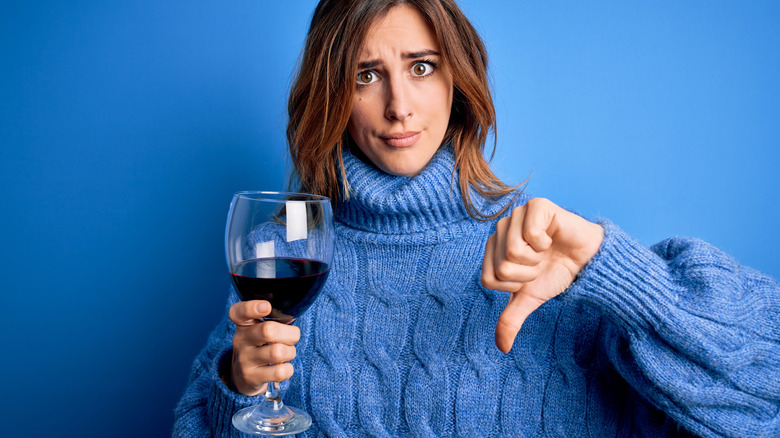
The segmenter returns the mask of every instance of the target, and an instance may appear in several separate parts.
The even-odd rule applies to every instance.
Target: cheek
[[[423,90],[424,92],[418,95],[419,99],[418,102],[428,115],[429,120],[434,121],[438,123],[441,119],[448,121],[453,99],[453,84],[451,76],[445,72],[438,76]]]
[[[365,108],[362,107],[356,102],[353,107],[347,127],[347,131],[360,149],[365,153],[367,147],[370,142],[371,132],[373,132],[370,115],[366,113]]]
[[[350,123],[359,130],[371,129],[372,123],[376,116],[371,111],[375,109],[375,105],[372,105],[370,101],[361,98],[354,101],[350,117]]]
[[[355,104],[349,118],[348,125],[348,130],[350,134],[354,137],[359,136],[360,134],[365,128],[367,121],[364,114],[359,106],[360,105]]]
[[[450,114],[452,107],[453,94],[452,87],[445,84],[441,84],[426,102],[428,111],[437,125],[447,125],[449,122]]]

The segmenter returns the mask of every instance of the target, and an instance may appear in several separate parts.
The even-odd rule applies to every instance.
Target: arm
[[[740,266],[729,257],[706,243],[691,239],[671,239],[648,249],[637,243],[615,226],[605,221],[600,227],[541,198],[514,209],[511,215],[498,221],[496,233],[487,241],[482,278],[485,287],[506,291],[512,294],[496,328],[496,343],[502,351],[508,351],[525,318],[543,303],[566,290],[562,298],[580,300],[594,305],[618,326],[611,339],[602,339],[617,370],[643,396],[689,430],[705,436],[777,436],[780,432],[780,288],[774,280],[751,269]]]
[[[583,300],[595,305],[618,326],[614,339],[603,339],[612,361],[622,376],[648,400],[688,429],[703,436],[778,436],[780,432],[780,288],[774,280],[754,270],[739,265],[727,255],[702,241],[691,239],[669,239],[648,249],[636,242],[611,223],[604,222],[605,238],[601,249],[580,274],[564,296],[568,299]]]

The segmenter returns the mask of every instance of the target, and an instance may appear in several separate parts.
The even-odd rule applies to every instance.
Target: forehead
[[[432,28],[416,8],[406,5],[399,5],[390,9],[386,15],[377,19],[370,27],[361,47],[361,57],[375,57],[387,54],[387,50],[396,51],[419,51],[423,49],[439,50],[437,40]]]

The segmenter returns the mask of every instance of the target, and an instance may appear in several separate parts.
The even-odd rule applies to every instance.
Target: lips
[[[420,137],[421,133],[419,132],[406,132],[402,133],[396,133],[379,136],[383,141],[383,142],[389,146],[399,148],[407,147],[411,146],[417,142]]]

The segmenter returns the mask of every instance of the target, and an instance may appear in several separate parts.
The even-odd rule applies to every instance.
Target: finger
[[[499,317],[496,327],[495,336],[495,341],[497,346],[502,352],[506,353],[510,351],[515,339],[527,317],[545,301],[537,299],[519,292],[512,295],[503,312]]]
[[[292,364],[288,363],[281,363],[277,364],[264,366],[259,366],[248,370],[246,377],[257,384],[261,384],[267,382],[279,382],[290,379],[292,377],[294,370]]]
[[[240,357],[245,361],[242,365],[251,367],[258,366],[263,366],[271,364],[278,364],[292,361],[296,356],[297,352],[295,346],[276,343],[245,350],[240,353]]]
[[[508,253],[511,246],[516,254],[529,253],[535,254],[534,250],[523,241],[520,231],[513,230],[514,226],[521,227],[525,208],[517,207],[511,216],[499,220],[496,226],[493,262],[493,269],[496,280],[507,284],[501,286],[498,290],[515,291],[520,287],[521,283],[531,281],[537,277],[538,269],[534,266],[529,266],[521,261],[510,260]],[[517,259],[526,260],[531,260],[536,256],[526,255],[520,255]],[[516,241],[511,242],[513,234]]]
[[[300,339],[300,330],[297,326],[285,324],[273,321],[266,321],[252,328],[252,331],[255,336],[256,341],[256,345],[262,345],[270,343],[277,343],[289,345],[295,345]]]
[[[271,310],[271,306],[268,301],[260,300],[253,300],[251,301],[244,301],[238,302],[232,306],[229,311],[229,318],[238,326],[249,326],[257,324],[258,320],[268,315]]]
[[[252,396],[265,392],[267,382],[279,382],[290,379],[293,375],[294,371],[292,364],[288,363],[283,363],[271,365],[241,368],[239,367],[237,362],[234,362],[234,378],[233,382],[238,390],[246,395]]]
[[[499,280],[496,276],[494,259],[495,255],[495,249],[497,237],[495,233],[488,240],[486,244],[485,254],[483,260],[481,282],[483,286],[489,289],[499,290],[509,292],[513,292],[522,287],[522,283],[518,282],[504,281]]]
[[[494,263],[499,264],[505,259],[506,253],[506,243],[508,231],[510,223],[510,218],[506,217],[499,220],[496,225],[496,231],[493,235],[495,238],[493,249],[493,255]]]
[[[510,218],[510,222],[507,228],[506,237],[504,240],[504,252],[506,260],[522,265],[533,266],[541,262],[543,257],[541,253],[537,252],[523,237],[523,230],[526,219],[527,207],[521,206],[514,209]]]
[[[293,346],[300,340],[300,329],[295,326],[283,324],[271,321],[265,321],[249,326],[237,326],[235,334],[232,341],[234,351],[238,351],[242,353],[263,347],[272,344],[281,344],[289,346]]]
[[[553,243],[548,229],[555,216],[555,205],[545,199],[539,198],[535,198],[528,201],[526,214],[522,229],[522,235],[524,240],[537,252],[542,252],[548,249]]]

